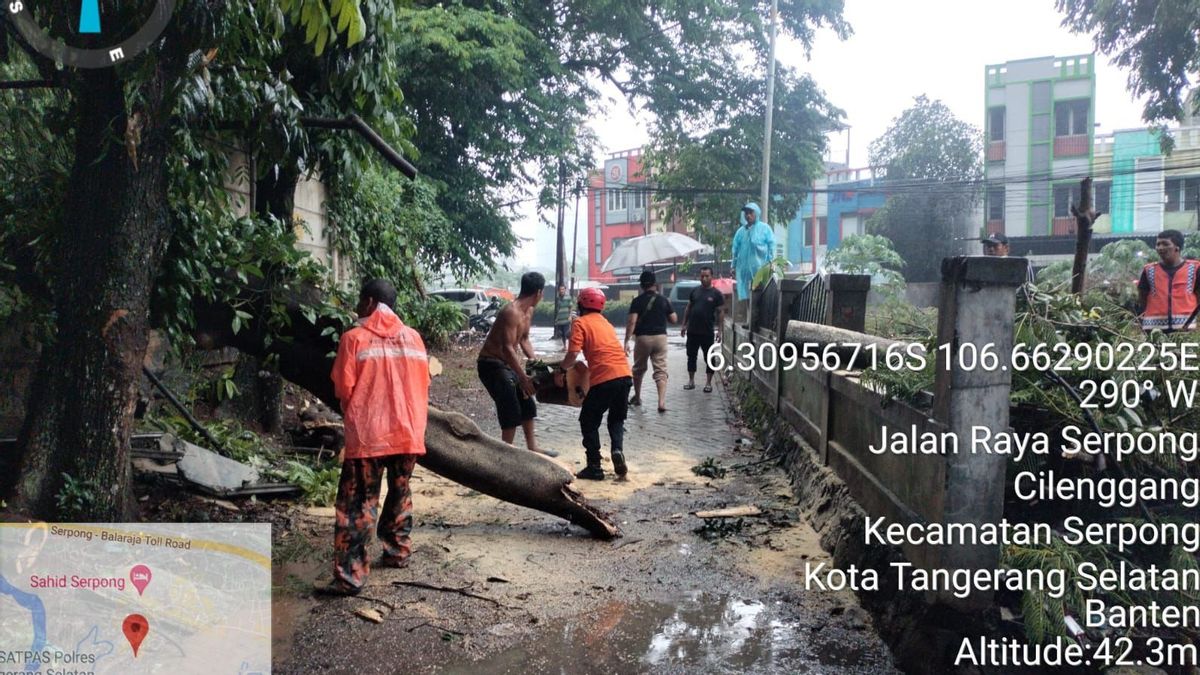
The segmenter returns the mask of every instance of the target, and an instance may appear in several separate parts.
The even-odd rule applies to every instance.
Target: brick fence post
[[[962,256],[943,259],[941,296],[938,317],[938,340],[933,417],[958,436],[958,453],[945,453],[946,471],[942,523],[988,523],[1002,520],[1007,455],[971,453],[972,426],[986,427],[994,434],[1009,429],[1011,374],[1010,356],[1014,338],[1015,291],[1026,279],[1026,262],[1023,258]],[[939,567],[950,569],[991,569],[998,565],[999,546],[942,546]],[[990,605],[992,594],[978,592],[963,600],[944,593],[937,600],[963,610],[974,610]],[[979,363],[985,344],[1000,358],[994,370],[984,370]]]
[[[829,294],[824,323],[831,326],[864,333],[867,297],[870,289],[871,275],[830,274],[827,279]]]

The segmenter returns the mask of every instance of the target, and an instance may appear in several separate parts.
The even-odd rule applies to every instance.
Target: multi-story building
[[[880,172],[871,168],[846,168],[840,165],[831,165],[826,174],[817,180],[811,193],[803,202],[799,211],[782,234],[777,226],[777,246],[786,245],[786,249],[778,251],[802,271],[813,269],[814,243],[813,239],[814,211],[817,236],[815,250],[818,267],[826,252],[837,247],[845,237],[866,233],[866,221],[886,200]]]
[[[685,233],[686,229],[679,217],[668,220],[665,202],[654,198],[650,179],[641,160],[641,148],[612,153],[605,161],[602,171],[595,172],[588,178],[587,210],[588,262],[588,278],[600,281],[613,281],[617,278],[611,273],[602,273],[600,269],[616,247],[626,239],[654,232],[673,231]]]
[[[1069,208],[1080,201],[1079,187],[1082,177],[1093,177],[1093,206],[1102,214],[1094,225],[1093,251],[1119,237],[1142,237],[1151,242],[1154,234],[1164,229],[1195,230],[1200,209],[1200,123],[1191,117],[1171,131],[1176,147],[1170,155],[1163,155],[1158,132],[1148,129],[1120,130],[1102,137],[1095,137],[1095,82],[1094,54],[1063,57],[1041,57],[985,67],[986,174],[984,232],[1003,232],[1009,236],[1013,255],[1028,255],[1039,266],[1074,255],[1075,222]]]
[[[1039,57],[985,67],[985,224],[986,232],[1002,232],[1011,237],[1068,235],[1075,225],[1069,210],[1072,187],[1077,191],[1079,181],[1093,172],[1093,160],[1095,80],[1094,55]]]

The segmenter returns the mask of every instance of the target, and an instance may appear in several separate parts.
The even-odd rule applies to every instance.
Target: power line
[[[998,178],[967,178],[946,180],[930,179],[894,179],[880,178],[868,179],[876,184],[866,186],[842,185],[837,184],[823,188],[807,188],[800,190],[772,189],[772,194],[779,196],[855,193],[894,195],[907,192],[927,194],[960,194],[968,188],[994,188],[1023,185],[1038,185],[1074,182],[1090,177],[1100,182],[1117,177],[1200,169],[1200,162],[1181,165],[1156,167],[1136,167],[1130,170],[1104,171],[1089,170],[1062,174],[1030,173],[1019,175],[1008,175]],[[666,187],[648,184],[625,185],[614,187],[589,187],[591,191],[601,194],[609,193],[677,196],[718,195],[754,195],[758,188],[684,187]],[[1186,176],[1170,176],[1169,180]]]

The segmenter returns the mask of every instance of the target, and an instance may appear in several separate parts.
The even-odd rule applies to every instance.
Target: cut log
[[[598,538],[609,540],[620,536],[619,529],[604,514],[587,504],[581,495],[569,485],[575,479],[568,470],[539,454],[511,446],[496,438],[483,433],[475,423],[462,414],[442,411],[431,407],[426,435],[427,453],[417,461],[421,466],[460,484],[501,500],[556,515],[584,528]]]
[[[835,345],[834,350],[838,352],[842,364],[850,366],[850,359],[854,358],[853,369],[865,369],[873,365],[869,347],[874,346],[876,364],[883,364],[889,349],[902,349],[907,347],[908,343],[879,337],[872,335],[821,324],[792,320],[787,323],[785,339],[802,349],[804,344],[817,344],[819,354],[829,345]]]

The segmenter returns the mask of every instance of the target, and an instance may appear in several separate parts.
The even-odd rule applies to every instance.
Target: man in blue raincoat
[[[739,300],[749,299],[754,275],[772,259],[775,246],[773,229],[767,224],[758,220],[762,210],[755,202],[749,202],[743,207],[740,219],[741,226],[734,237],[732,245],[732,256],[736,277],[737,296]]]

